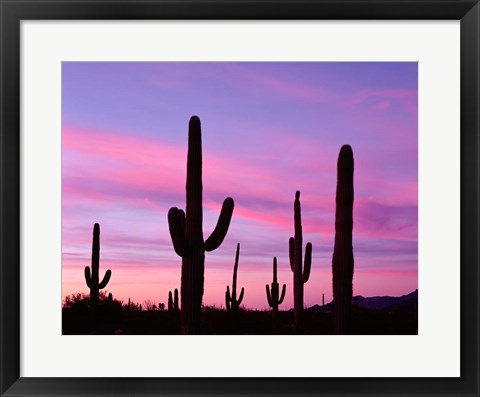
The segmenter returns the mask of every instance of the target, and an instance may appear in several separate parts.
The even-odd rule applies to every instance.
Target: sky
[[[293,204],[296,190],[300,191],[304,245],[310,241],[313,246],[311,275],[304,287],[304,304],[308,306],[332,300],[332,258],[334,242],[336,167],[339,150],[344,143],[352,146],[355,161],[354,182],[353,236],[354,264],[353,294],[365,296],[398,296],[412,292],[418,285],[418,105],[417,62],[347,62],[63,62],[62,67],[62,297],[79,292],[89,294],[84,278],[84,266],[90,266],[93,224],[100,223],[100,278],[108,268],[112,270],[111,280],[104,291],[123,301],[166,303],[169,291],[180,287],[181,259],[174,252],[168,229],[167,214],[171,207],[185,208],[185,193],[188,123],[191,116],[198,115],[202,124],[204,239],[208,237],[215,227],[223,200],[231,196],[236,203],[227,237],[217,250],[205,254],[204,305],[224,306],[226,285],[231,286],[236,245],[241,243],[237,285],[245,288],[243,306],[253,309],[269,309],[264,286],[272,281],[273,256],[278,257],[278,282],[287,285],[287,293],[280,311],[293,307],[293,277],[288,258],[288,240],[294,233]]]

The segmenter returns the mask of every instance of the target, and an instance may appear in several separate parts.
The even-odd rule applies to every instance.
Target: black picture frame
[[[479,352],[479,291],[480,287],[478,238],[479,234],[479,199],[480,65],[480,7],[477,0],[198,0],[126,0],[122,1],[42,0],[0,0],[1,51],[0,100],[0,146],[1,150],[0,181],[1,192],[0,201],[0,276],[1,302],[0,325],[0,396],[74,395],[79,396],[155,395],[168,396],[255,395],[380,396],[479,396],[480,371]],[[20,145],[20,21],[25,20],[112,20],[194,19],[216,19],[223,20],[254,19],[315,20],[460,20],[461,26],[461,259],[461,376],[457,378],[26,378],[20,377]],[[437,359],[442,359],[440,345]]]

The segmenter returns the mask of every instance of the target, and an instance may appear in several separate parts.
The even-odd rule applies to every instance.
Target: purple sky
[[[341,144],[352,145],[355,160],[354,245],[354,295],[402,295],[417,288],[417,166],[417,63],[303,63],[287,62],[211,63],[65,62],[62,66],[62,264],[63,296],[76,292],[88,293],[82,269],[90,264],[93,223],[101,223],[100,277],[109,268],[113,274],[106,290],[122,300],[166,302],[169,290],[180,287],[181,259],[174,253],[168,231],[167,214],[170,207],[184,208],[188,122],[191,115],[198,115],[202,121],[203,169],[204,238],[209,236],[217,220],[221,204],[227,196],[235,198],[235,208],[227,237],[219,249],[206,254],[204,304],[224,305],[225,286],[231,283],[236,243],[241,245],[237,286],[245,288],[244,306],[251,308],[268,308],[264,284],[272,282],[272,256],[278,257],[279,283],[287,283],[287,294],[281,309],[293,307],[292,273],[288,261],[288,238],[293,235],[293,203],[296,190],[300,190],[304,243],[311,241],[313,248],[311,277],[305,287],[305,305],[312,305],[332,298],[331,258],[333,251],[336,177],[336,162]]]

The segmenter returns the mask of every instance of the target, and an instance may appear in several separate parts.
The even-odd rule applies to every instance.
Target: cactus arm
[[[234,267],[232,285],[232,295],[235,300],[236,297],[236,289],[237,275],[238,269],[239,253],[240,245],[241,244],[237,243],[236,253]]]
[[[209,252],[215,250],[220,246],[224,239],[228,231],[234,207],[234,200],[229,197],[224,200],[219,218],[216,226],[209,238],[205,241],[204,245],[205,251]]]
[[[230,311],[231,307],[231,299],[229,286],[227,284],[227,288],[225,293],[225,297],[226,307],[227,311]]]
[[[168,211],[168,217],[169,229],[175,252],[181,257],[185,257],[187,254],[187,241],[185,237],[185,215],[184,211],[174,207]]]
[[[110,269],[108,270],[107,270],[102,281],[98,286],[99,289],[101,289],[105,288],[109,281],[112,273]]]
[[[89,288],[92,288],[92,281],[91,276],[90,269],[87,265],[84,270],[85,277],[86,283]]]
[[[273,307],[271,294],[270,292],[270,288],[268,284],[266,284],[266,290],[267,300],[270,307]]]
[[[231,302],[232,299],[230,293],[230,289],[228,285],[227,286],[226,293],[226,297],[229,302]]]
[[[244,293],[244,288],[242,287],[240,295],[237,301],[236,301],[238,306],[240,305],[243,299]]]
[[[172,293],[173,292],[169,291],[168,302],[168,311],[172,311],[173,309],[173,304]]]
[[[233,271],[232,290],[232,295],[235,297],[237,290],[237,282],[238,262],[238,258],[240,255],[240,243],[237,243],[237,251],[235,254],[235,263],[233,266]]]
[[[302,278],[303,280],[303,284],[307,282],[309,278],[311,267],[312,244],[309,241],[306,246],[304,261],[304,270]]]
[[[281,296],[279,300],[278,301],[278,305],[282,304],[283,301],[285,297],[286,290],[286,286],[287,285],[283,284]]]
[[[295,244],[295,240],[294,237],[290,237],[289,242],[289,254],[290,264],[292,272],[294,271],[294,253],[295,249],[294,248]]]

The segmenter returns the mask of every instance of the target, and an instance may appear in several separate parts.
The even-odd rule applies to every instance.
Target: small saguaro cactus
[[[225,296],[226,306],[227,311],[231,311],[233,312],[237,311],[243,299],[244,293],[244,288],[242,287],[239,297],[237,298],[236,288],[237,282],[237,272],[238,268],[239,256],[240,245],[238,242],[237,245],[236,254],[233,275],[232,288],[232,292],[230,295],[230,290],[227,284]]]
[[[179,309],[179,299],[178,290],[179,289],[175,288],[174,293],[174,311],[178,311]]]
[[[179,309],[178,302],[179,304],[178,294],[178,290],[179,289],[175,288],[173,296],[173,299],[172,297],[172,293],[173,292],[169,291],[168,304],[168,311],[178,311]]]
[[[173,302],[172,291],[169,291],[168,302],[168,310],[169,312],[173,311]]]
[[[175,252],[182,258],[181,293],[181,334],[200,334],[201,307],[204,289],[204,273],[205,251],[209,252],[218,248],[226,236],[233,212],[234,202],[232,198],[226,198],[223,203],[222,209],[215,229],[206,241],[203,237],[202,179],[202,154],[200,118],[193,116],[189,123],[186,189],[186,212],[174,207],[169,210],[168,217],[169,228]]]
[[[93,230],[92,256],[91,263],[91,271],[90,267],[86,266],[84,272],[86,283],[90,290],[90,300],[91,306],[97,306],[99,302],[99,291],[104,288],[105,288],[109,281],[111,276],[111,270],[107,270],[102,281],[99,283],[99,271],[100,249],[100,227],[98,223],[95,223]]]
[[[283,284],[281,295],[280,296],[279,289],[279,285],[277,279],[277,259],[275,256],[273,259],[273,280],[271,284],[271,291],[268,284],[266,284],[266,291],[268,303],[271,308],[272,306],[272,316],[275,320],[278,312],[278,307],[283,301],[285,296],[286,290],[286,286],[287,285]]]
[[[352,288],[352,284],[354,268],[354,262],[352,242],[354,189],[353,184],[354,162],[352,148],[348,145],[343,145],[339,154],[337,166],[336,208],[335,217],[335,239],[333,256],[332,260],[333,280],[333,287],[334,330],[335,334],[347,334],[351,332],[350,325],[351,320]]]
[[[112,293],[109,293],[108,296],[108,300],[111,304],[113,301],[113,297]]]
[[[294,321],[296,329],[302,329],[303,309],[303,299],[304,291],[303,284],[307,282],[309,278],[311,267],[312,244],[308,242],[305,249],[304,265],[302,270],[302,261],[303,257],[302,250],[303,240],[301,218],[300,193],[298,190],[295,195],[294,208],[294,227],[295,235],[289,239],[289,254],[290,264],[293,274],[294,298]]]

